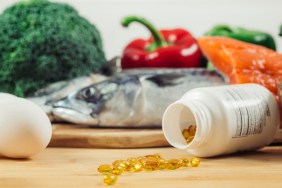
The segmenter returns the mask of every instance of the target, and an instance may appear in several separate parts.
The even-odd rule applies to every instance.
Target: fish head
[[[101,124],[110,126],[115,125],[118,120],[126,118],[132,109],[136,104],[136,96],[138,96],[140,85],[139,79],[134,76],[129,76],[127,77],[122,77],[108,80],[93,84],[78,91],[69,95],[53,104],[52,113],[58,118],[70,122],[78,124],[89,125],[101,125]]]

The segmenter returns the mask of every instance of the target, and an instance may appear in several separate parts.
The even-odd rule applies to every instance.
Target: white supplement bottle
[[[168,106],[163,116],[162,127],[165,137],[171,145],[177,148],[186,150],[189,154],[201,157],[210,157],[220,155],[228,154],[241,151],[254,150],[262,147],[271,143],[277,130],[279,127],[280,121],[278,105],[272,93],[263,86],[256,84],[242,84],[238,85],[231,85],[199,88],[188,91],[181,99]],[[183,130],[188,128],[191,125],[196,125],[196,130],[195,135],[191,142],[187,142],[182,134]]]

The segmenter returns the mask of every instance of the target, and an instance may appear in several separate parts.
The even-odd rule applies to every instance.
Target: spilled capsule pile
[[[194,125],[190,125],[188,128],[184,129],[183,128],[182,134],[185,139],[188,145],[193,140],[196,133],[196,126]]]
[[[112,164],[104,164],[99,166],[97,171],[104,175],[104,183],[108,185],[112,185],[116,183],[119,174],[120,175],[126,172],[130,173],[131,172],[149,171],[164,170],[173,170],[177,169],[181,167],[186,167],[190,166],[192,167],[196,167],[200,164],[200,160],[196,157],[192,157],[190,160],[187,158],[176,159],[172,159],[166,160],[161,157],[160,154],[156,154],[152,155],[148,155],[139,157],[131,157],[125,160],[118,160],[114,161]]]

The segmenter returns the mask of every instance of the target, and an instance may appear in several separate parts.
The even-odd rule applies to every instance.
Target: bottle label
[[[231,89],[225,90],[226,98],[229,104],[233,107],[236,120],[237,127],[232,136],[234,138],[240,137],[244,137],[250,135],[258,134],[262,133],[263,129],[266,125],[267,119],[271,115],[270,113],[269,106],[266,100],[264,95],[259,93],[259,92],[251,94],[240,88]]]

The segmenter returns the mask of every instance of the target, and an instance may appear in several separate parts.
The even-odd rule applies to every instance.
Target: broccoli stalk
[[[100,34],[96,27],[84,18],[80,16],[76,10],[67,4],[55,3],[44,0],[26,0],[15,4],[4,11],[0,16],[0,91],[14,94],[18,96],[28,96],[38,89],[56,81],[69,79],[96,71],[100,66],[106,62],[101,39]]]

